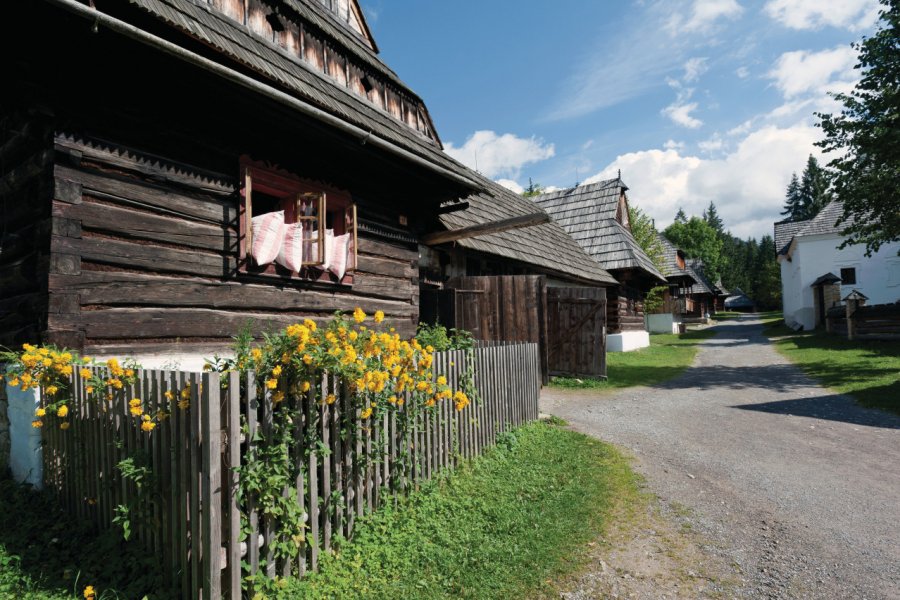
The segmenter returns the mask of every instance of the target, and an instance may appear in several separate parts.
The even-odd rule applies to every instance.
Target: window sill
[[[277,264],[271,264],[263,267],[249,266],[243,260],[237,271],[237,277],[242,280],[256,280],[269,283],[278,282],[285,284],[308,284],[327,289],[333,289],[337,287],[348,288],[352,287],[354,279],[354,273],[346,273],[343,278],[339,280],[336,275],[328,271],[324,271],[314,268],[306,268],[301,273],[293,272]]]

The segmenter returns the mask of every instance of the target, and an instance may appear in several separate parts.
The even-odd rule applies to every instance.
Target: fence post
[[[204,373],[202,377],[201,413],[202,481],[202,586],[204,599],[216,599],[221,597],[221,568],[220,553],[222,537],[221,524],[221,437],[220,402],[220,377],[218,373]]]

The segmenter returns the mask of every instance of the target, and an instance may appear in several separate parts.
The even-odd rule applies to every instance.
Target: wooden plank
[[[156,184],[113,172],[99,172],[86,169],[77,169],[56,163],[53,170],[54,177],[82,185],[82,194],[142,207],[155,209],[160,212],[185,218],[205,221],[209,223],[234,223],[237,216],[237,207],[233,200],[207,194],[203,190],[197,189],[189,193],[183,188]]]
[[[297,474],[295,480],[295,491],[300,511],[308,513],[306,495],[305,473],[306,469],[302,459],[304,455],[304,443],[309,425],[306,418],[306,405],[313,401],[314,390],[310,389],[305,394],[301,393],[289,400],[294,403],[293,407],[296,414],[294,433],[293,438],[292,459],[297,466]],[[298,553],[297,566],[297,574],[301,576],[306,575],[307,559],[309,552],[309,540],[304,530],[304,542]],[[304,526],[308,525],[308,518]]]
[[[276,574],[276,564],[273,544],[275,535],[275,529],[273,521],[273,517],[267,514],[263,514],[263,534],[265,542],[265,568],[266,576],[270,578],[274,578]],[[272,397],[270,390],[263,388],[261,396],[261,421],[260,425],[263,437],[267,440],[271,439],[273,433],[274,421]]]
[[[317,571],[320,540],[320,534],[319,530],[320,514],[318,469],[317,448],[307,448],[308,497],[309,529],[307,535],[310,548],[310,569]],[[316,389],[316,394],[313,398],[314,402],[308,402],[306,406],[306,418],[307,426],[312,430],[315,426],[317,413],[319,409],[318,402],[324,400],[324,392],[321,381],[314,381],[311,389]]]
[[[228,528],[227,549],[227,571],[225,577],[227,597],[233,600],[241,600],[241,559],[240,538],[241,532],[240,513],[237,501],[239,478],[237,470],[241,464],[240,438],[241,434],[240,419],[240,374],[233,370],[228,376],[228,401],[226,405],[227,417],[226,427],[227,437],[227,484],[226,488],[227,498],[227,513],[226,520]],[[251,536],[248,540],[248,546],[257,539]]]
[[[543,211],[538,211],[530,214],[464,227],[453,230],[435,232],[427,234],[422,237],[422,243],[428,245],[436,245],[457,240],[506,231],[512,229],[518,229],[542,224],[550,221],[550,215]]]
[[[330,552],[331,548],[332,527],[331,514],[333,510],[331,456],[326,452],[321,458],[322,462],[321,471],[321,486],[323,502],[322,509],[322,529],[323,547],[326,552]],[[319,436],[325,448],[332,449],[331,424],[333,417],[332,406],[323,401],[320,409]],[[327,394],[338,391],[333,387],[330,375],[326,374],[322,378],[322,391],[323,399]]]
[[[203,470],[202,491],[203,523],[202,530],[203,564],[203,598],[221,598],[221,576],[220,549],[222,545],[222,533],[221,510],[222,504],[221,449],[220,378],[219,374],[215,372],[202,375],[202,466]]]
[[[251,533],[248,538],[247,555],[250,568],[250,575],[255,575],[259,570],[260,556],[258,540],[260,535],[259,516],[254,500],[250,498],[247,503],[248,519]],[[246,418],[248,430],[247,449],[258,435],[259,402],[257,396],[256,377],[255,372],[249,370],[246,381],[247,389]]]
[[[159,241],[194,248],[223,252],[238,253],[238,234],[236,230],[222,225],[217,226],[202,222],[192,221],[176,215],[155,214],[142,209],[107,203],[101,203],[86,197],[84,202],[77,204],[55,202],[53,206],[54,221],[64,218],[80,223],[80,231],[102,232],[121,237],[138,240]]]
[[[52,291],[77,293],[83,305],[196,307],[249,310],[253,309],[287,311],[294,313],[318,312],[331,314],[336,310],[351,310],[360,305],[368,312],[383,311],[388,318],[408,319],[418,313],[408,300],[402,301],[362,297],[349,292],[325,291],[230,281],[226,282],[192,277],[169,277],[162,275],[115,271],[82,270],[79,276],[51,274],[48,287]]]
[[[202,588],[203,576],[201,572],[202,548],[202,536],[200,522],[200,481],[202,465],[201,458],[201,414],[204,408],[201,403],[199,392],[199,382],[195,374],[190,374],[189,381],[191,396],[189,411],[190,426],[189,445],[190,470],[188,474],[189,482],[190,508],[189,512],[190,526],[190,571],[191,577],[190,588],[192,595],[196,595]]]
[[[182,273],[195,276],[224,277],[231,276],[236,272],[237,262],[236,256],[226,253],[217,253],[192,249],[181,249],[105,237],[84,235],[81,239],[59,236],[51,236],[51,247],[54,253],[80,256],[82,260],[121,267],[127,269],[141,268],[156,272]]]
[[[179,427],[178,431],[179,469],[178,477],[179,481],[179,497],[178,506],[180,530],[177,540],[179,544],[179,556],[181,579],[181,594],[183,599],[190,600],[193,596],[191,585],[191,533],[189,520],[191,512],[191,419],[193,399],[189,394],[186,399],[192,404],[186,409],[178,409]],[[191,379],[183,371],[177,374],[178,392],[186,389],[190,395]],[[176,393],[176,402],[181,399],[180,393]]]

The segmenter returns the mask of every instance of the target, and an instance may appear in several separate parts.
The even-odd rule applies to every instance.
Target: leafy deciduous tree
[[[850,94],[839,93],[832,96],[844,105],[839,114],[817,114],[826,138],[817,144],[828,153],[834,152],[838,155],[828,163],[834,193],[843,205],[843,214],[837,223],[844,225],[844,232],[848,237],[842,246],[864,243],[868,256],[883,244],[900,240],[900,211],[898,207],[898,191],[900,187],[900,0],[881,0],[883,7],[878,28],[875,34],[854,45],[859,51],[859,62],[856,67],[862,76]]]

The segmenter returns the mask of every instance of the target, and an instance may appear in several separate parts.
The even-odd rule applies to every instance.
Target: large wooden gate
[[[542,376],[546,384],[550,373],[547,360],[546,281],[543,275],[517,275],[513,276],[472,276],[453,278],[447,282],[446,287],[453,290],[453,321],[456,328],[469,330],[477,340],[503,342],[533,342],[539,344]]]
[[[551,374],[599,377],[606,378],[606,290],[602,288],[547,287],[548,338],[549,342],[548,355],[549,370]]]

